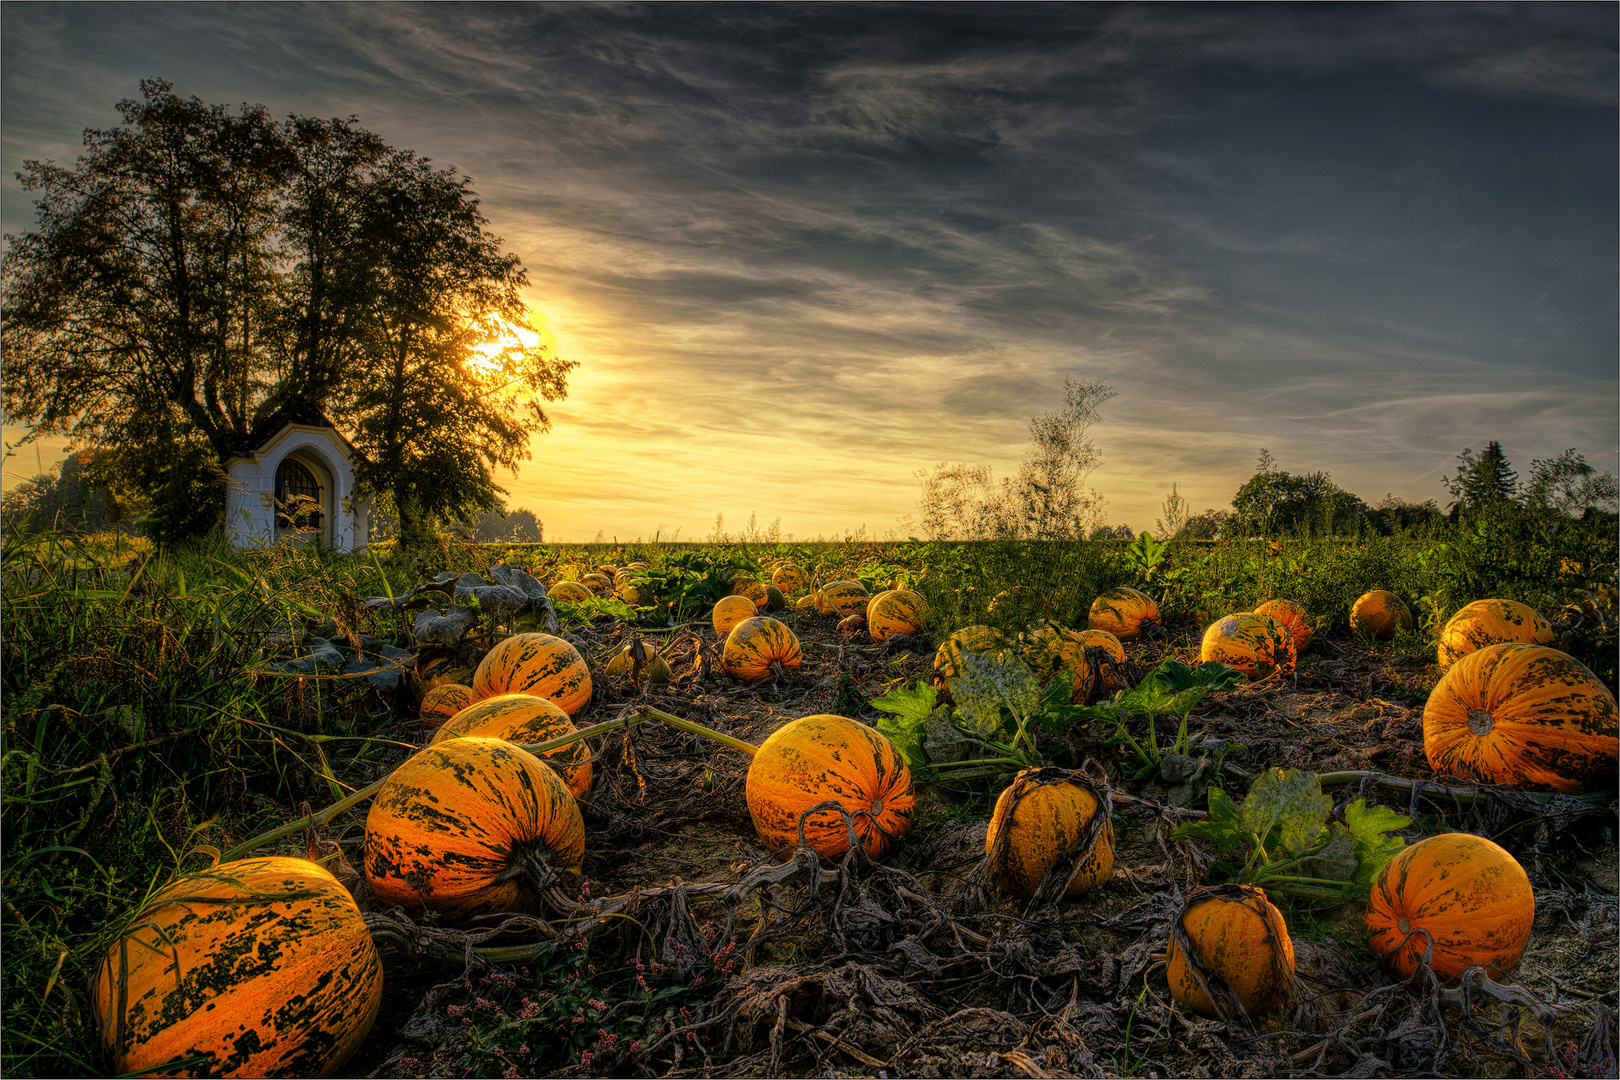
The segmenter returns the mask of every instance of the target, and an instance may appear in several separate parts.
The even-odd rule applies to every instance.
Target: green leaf
[[[911,769],[916,773],[928,769],[929,757],[925,745],[928,736],[927,725],[936,705],[937,692],[930,682],[922,681],[908,689],[903,684],[870,702],[873,707],[893,715],[893,719],[879,720],[876,726],[905,756]]]
[[[1184,720],[1195,705],[1210,693],[1233,689],[1246,681],[1241,672],[1214,661],[1207,661],[1193,668],[1173,658],[1168,658],[1145,676],[1136,687],[1119,692],[1105,704],[1111,711],[1106,718],[1113,718],[1122,712],[1138,715],[1173,714]]]
[[[1388,863],[1406,845],[1403,838],[1385,834],[1411,826],[1411,819],[1388,808],[1377,805],[1368,807],[1364,799],[1359,798],[1345,808],[1345,822],[1354,838],[1357,866],[1354,881],[1360,890],[1369,891],[1377,876]]]
[[[959,716],[968,730],[987,736],[993,735],[1004,726],[1002,708],[1024,719],[1040,714],[1041,708],[1041,685],[1031,670],[1009,650],[994,654],[962,653],[962,672],[950,681],[950,688]]]
[[[1326,844],[1316,855],[1305,861],[1304,865],[1309,876],[1330,880],[1349,882],[1354,881],[1358,868],[1355,836],[1345,825],[1332,821],[1329,826],[1330,835]]]
[[[1315,774],[1298,770],[1273,768],[1256,778],[1242,807],[1242,827],[1266,844],[1274,827],[1280,829],[1280,843],[1289,852],[1298,852],[1317,842],[1323,832],[1332,809],[1332,799],[1323,794]]]
[[[1245,840],[1239,807],[1221,789],[1212,785],[1208,790],[1209,816],[1204,820],[1182,824],[1172,835],[1171,839],[1183,839],[1194,836],[1200,836],[1213,841],[1219,854],[1226,854],[1243,846]]]

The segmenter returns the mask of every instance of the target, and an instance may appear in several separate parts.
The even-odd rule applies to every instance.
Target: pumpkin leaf
[[[892,715],[892,719],[882,719],[874,726],[883,734],[903,753],[914,773],[927,769],[930,758],[925,746],[927,725],[936,708],[937,691],[930,682],[922,681],[910,688],[902,684],[870,702],[872,707]]]
[[[1269,847],[1272,830],[1279,829],[1279,842],[1289,852],[1299,852],[1319,841],[1332,809],[1332,799],[1323,794],[1315,773],[1273,767],[1256,778],[1242,806],[1243,828]]]
[[[969,731],[988,736],[993,735],[1004,726],[1003,707],[1021,719],[1040,715],[1042,686],[1029,667],[1009,651],[995,654],[968,652],[961,655],[962,671],[949,684],[959,717]]]
[[[1359,889],[1366,891],[1370,889],[1378,874],[1405,845],[1403,838],[1386,834],[1411,826],[1412,822],[1410,818],[1384,806],[1368,806],[1363,798],[1359,798],[1345,808],[1344,816],[1349,832],[1354,836],[1357,867],[1353,880]]]
[[[1218,787],[1210,786],[1208,790],[1208,816],[1203,820],[1182,824],[1170,837],[1175,840],[1193,837],[1203,837],[1215,843],[1218,854],[1227,854],[1242,847],[1245,841],[1241,813],[1236,803]]]
[[[1311,876],[1328,880],[1350,882],[1356,878],[1358,866],[1356,837],[1350,829],[1337,821],[1329,824],[1330,835],[1326,843],[1318,853],[1307,860],[1305,864]]]

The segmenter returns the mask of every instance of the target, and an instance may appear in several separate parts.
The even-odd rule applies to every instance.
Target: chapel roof
[[[252,456],[263,450],[283,429],[292,424],[330,429],[352,457],[358,460],[362,455],[320,408],[310,403],[298,401],[280,403],[274,410],[255,421],[246,438],[234,449],[237,456]]]

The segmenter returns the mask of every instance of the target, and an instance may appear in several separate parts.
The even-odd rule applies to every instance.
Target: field
[[[437,550],[344,557],[303,550],[155,552],[124,537],[11,535],[4,551],[4,1074],[13,1076],[110,1075],[90,1004],[98,964],[144,900],[176,875],[247,854],[309,855],[327,862],[377,928],[386,980],[381,1012],[342,1074],[386,1076],[1614,1076],[1620,909],[1614,785],[1581,795],[1522,790],[1434,775],[1424,751],[1423,710],[1439,678],[1434,637],[1453,613],[1475,598],[1512,597],[1552,619],[1558,644],[1615,690],[1615,532],[1604,523],[1546,538],[1454,530],[1426,535],[1170,543],[475,546],[443,537]],[[899,733],[915,701],[932,710],[936,648],[960,627],[991,626],[1009,644],[1045,625],[1084,628],[1095,597],[1124,585],[1155,598],[1163,627],[1127,642],[1124,665],[1089,669],[1134,683],[1154,672],[1204,673],[1197,692],[1131,713],[1098,692],[1021,698],[980,730],[1026,762],[1080,769],[1111,797],[1113,874],[1076,899],[1008,897],[984,865],[991,809],[1017,765],[961,766],[945,733],[931,729],[912,827],[892,855],[775,858],[744,801],[750,757],[693,725],[754,745],[792,718],[831,712]],[[419,694],[440,675],[462,681],[501,637],[549,629],[549,616],[590,667],[593,692],[574,722],[605,727],[592,738],[582,875],[558,874],[540,910],[451,921],[392,907],[375,896],[364,873],[367,800],[354,800],[432,738]],[[1517,858],[1535,892],[1534,925],[1521,964],[1502,978],[1398,981],[1369,948],[1363,903],[1325,873],[1267,878],[1293,943],[1297,980],[1284,1007],[1256,1017],[1205,1018],[1171,996],[1166,963],[1179,907],[1197,885],[1238,876],[1243,852],[1185,826],[1219,821],[1219,806],[1256,797],[1271,776],[1321,789],[1335,823],[1381,807],[1404,842],[1460,831],[1491,838]],[[755,684],[728,675],[709,609],[789,561],[814,579],[914,589],[925,602],[920,630],[884,641],[794,601],[769,612],[797,636],[803,661]],[[1197,669],[1203,627],[1277,596],[1307,608],[1315,633],[1292,669],[1251,681]],[[573,603],[537,594],[528,584],[639,561],[634,590]],[[1350,626],[1351,603],[1372,588],[1398,594],[1415,623],[1384,642]],[[667,682],[607,666],[638,634],[670,665]],[[967,708],[967,682],[947,685]]]

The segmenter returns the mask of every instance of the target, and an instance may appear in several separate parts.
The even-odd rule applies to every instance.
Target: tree
[[[1529,478],[1523,491],[1524,505],[1534,511],[1579,518],[1590,506],[1613,513],[1620,499],[1620,489],[1614,476],[1607,472],[1599,473],[1572,447],[1551,459],[1533,461]]]
[[[543,541],[543,526],[533,511],[524,508],[508,511],[501,509],[488,511],[470,526],[474,539],[483,543],[511,542],[522,543],[537,543]]]
[[[381,456],[363,468],[364,481],[386,499],[401,495],[428,515],[488,508],[496,490],[489,471],[527,458],[527,435],[547,428],[543,412],[522,396],[561,397],[567,366],[522,343],[480,367],[478,349],[522,321],[522,268],[487,234],[468,180],[387,145],[349,120],[272,119],[262,105],[227,108],[177,96],[168,82],[146,80],[139,99],[119,102],[122,127],[85,132],[86,152],[72,168],[28,161],[18,179],[38,195],[38,230],[12,238],[0,280],[5,361],[4,410],[39,434],[62,433],[90,449],[118,448],[106,465],[120,483],[152,494],[154,528],[178,539],[216,522],[223,499],[217,468],[245,447],[255,423],[284,406],[326,413],[365,431],[361,449]],[[440,423],[423,453],[399,452],[399,440]]]
[[[1155,520],[1155,528],[1162,540],[1176,537],[1188,522],[1190,510],[1189,501],[1179,493],[1179,485],[1173,482],[1171,492],[1166,495],[1163,504],[1163,517]]]
[[[1066,378],[1062,409],[1030,417],[1031,446],[1016,476],[995,484],[989,467],[942,463],[916,474],[922,486],[921,525],[932,538],[1057,540],[1085,538],[1099,523],[1104,499],[1094,490],[1085,490],[1084,482],[1101,462],[1101,455],[1087,434],[1100,417],[1099,407],[1117,394],[1101,382],[1080,383]]]
[[[1195,540],[1214,540],[1222,535],[1227,519],[1231,516],[1229,511],[1212,508],[1190,517],[1177,535],[1184,539]]]
[[[1512,470],[1499,441],[1491,440],[1483,453],[1476,455],[1472,448],[1467,448],[1458,455],[1458,470],[1455,476],[1444,477],[1442,481],[1454,500],[1447,509],[1454,521],[1460,513],[1513,502],[1517,494],[1517,474]]]
[[[1427,500],[1421,503],[1411,502],[1387,493],[1385,497],[1377,502],[1365,515],[1366,524],[1381,536],[1390,536],[1399,531],[1411,531],[1444,522],[1446,518],[1434,500]]]
[[[500,252],[500,240],[488,234],[468,179],[408,154],[394,154],[359,213],[355,243],[366,259],[371,302],[359,318],[363,346],[358,363],[360,378],[348,382],[332,414],[352,427],[354,444],[366,457],[357,469],[358,483],[379,495],[400,524],[401,542],[409,545],[427,536],[436,517],[470,519],[499,505],[492,468],[512,469],[529,456],[529,434],[550,430],[541,402],[566,395],[566,374],[575,364],[549,358],[538,339],[527,343],[518,335],[524,317],[520,292],[526,277],[517,258]]]
[[[1270,453],[1262,448],[1256,474],[1239,489],[1232,502],[1232,520],[1225,525],[1226,532],[1241,535],[1276,535],[1301,531],[1334,534],[1348,531],[1367,509],[1363,500],[1333,483],[1330,474],[1323,472],[1295,476],[1277,469]]]

